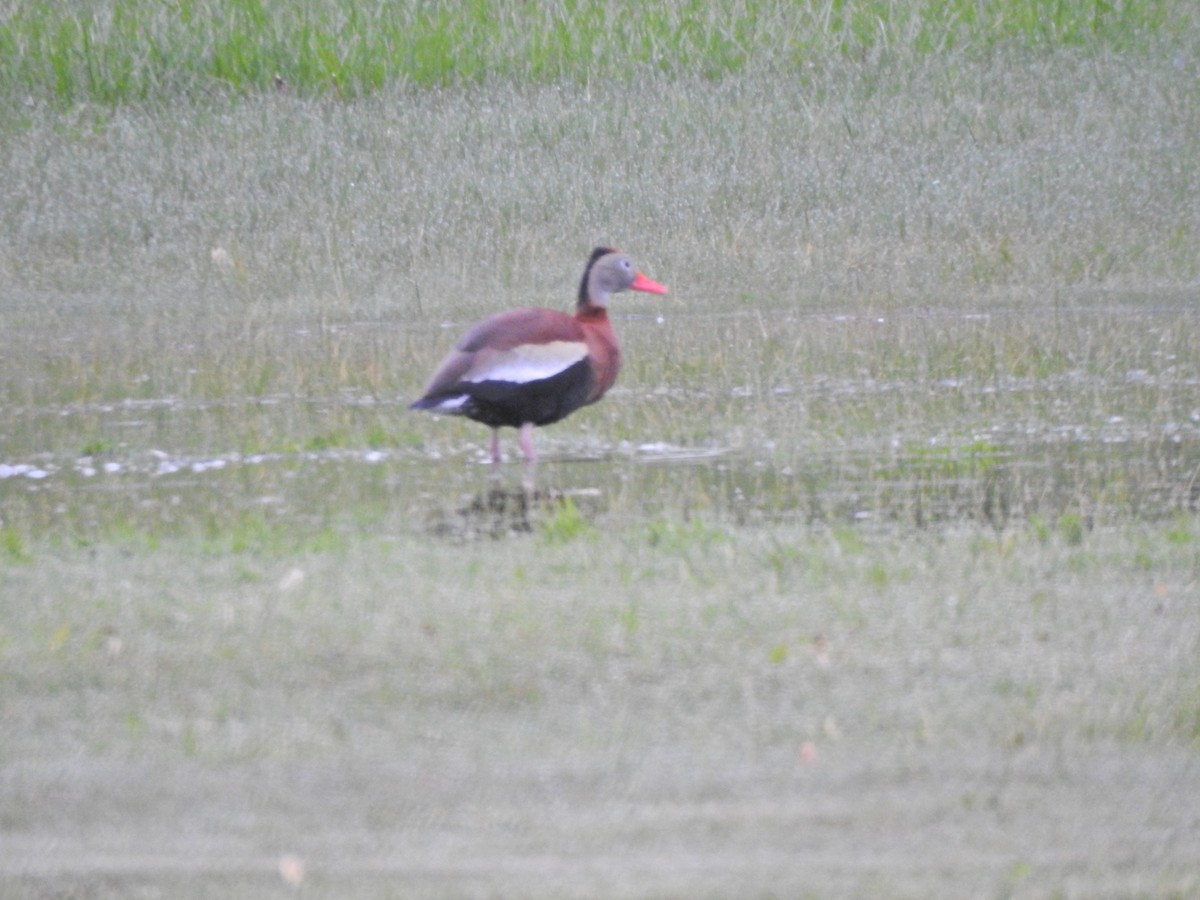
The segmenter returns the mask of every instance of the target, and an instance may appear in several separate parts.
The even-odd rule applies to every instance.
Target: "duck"
[[[598,402],[615,382],[621,365],[621,350],[607,310],[613,295],[628,290],[665,296],[667,287],[641,273],[628,255],[612,247],[602,246],[592,250],[580,281],[574,314],[540,307],[526,307],[495,314],[472,325],[436,369],[420,397],[409,408],[465,417],[492,428],[491,461],[501,463],[500,430],[506,426],[518,429],[520,447],[526,462],[537,461],[532,429],[556,423],[582,407]]]

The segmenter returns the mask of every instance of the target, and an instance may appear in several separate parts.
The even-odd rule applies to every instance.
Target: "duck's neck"
[[[596,325],[608,322],[608,315],[606,307],[590,303],[578,307],[575,316],[577,320],[590,324]]]

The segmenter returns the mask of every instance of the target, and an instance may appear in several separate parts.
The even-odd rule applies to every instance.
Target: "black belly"
[[[524,383],[501,381],[462,382],[446,393],[467,394],[469,399],[461,408],[461,414],[492,427],[508,426],[518,427],[527,422],[540,426],[557,422],[584,404],[593,386],[594,378],[588,359],[583,359],[550,378]]]

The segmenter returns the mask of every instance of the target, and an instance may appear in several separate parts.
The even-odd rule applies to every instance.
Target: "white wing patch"
[[[520,345],[491,357],[485,366],[476,371],[469,372],[462,380],[474,383],[489,381],[499,381],[522,384],[551,378],[584,359],[588,353],[587,345],[583,342],[569,341],[555,341],[544,344],[530,344]]]
[[[444,398],[435,405],[429,408],[436,412],[442,412],[450,414],[458,412],[470,399],[469,395],[461,394]]]

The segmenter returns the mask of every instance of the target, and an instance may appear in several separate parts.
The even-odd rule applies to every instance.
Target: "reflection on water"
[[[34,534],[103,535],[113,529],[216,532],[252,516],[298,531],[334,527],[399,530],[457,540],[527,535],[569,499],[593,523],[608,527],[665,517],[706,518],[734,526],[786,523],[816,525],[854,524],[919,527],[966,520],[999,529],[1034,516],[1050,521],[1069,512],[1086,525],[1136,518],[1150,520],[1200,509],[1200,439],[1178,434],[1160,441],[1128,443],[1048,437],[1018,444],[976,442],[968,446],[824,451],[784,463],[764,454],[649,445],[605,456],[548,458],[533,468],[516,463],[493,468],[462,458],[432,461],[416,451],[347,450],[196,458],[172,457],[155,451],[123,458],[0,463],[3,524]]]
[[[429,510],[426,527],[430,533],[438,537],[455,540],[468,540],[480,538],[498,539],[532,532],[536,520],[532,512],[550,496],[525,486],[507,487],[494,484],[456,507],[435,507]]]

